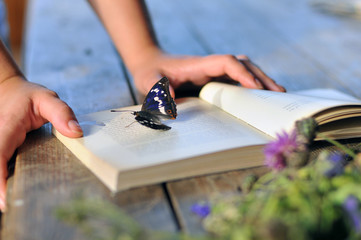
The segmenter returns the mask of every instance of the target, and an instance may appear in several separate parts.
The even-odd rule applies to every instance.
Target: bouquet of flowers
[[[320,239],[361,239],[361,153],[358,155],[358,146],[352,149],[324,136],[326,140],[336,146],[337,150],[324,150],[315,156],[310,154],[311,144],[317,131],[317,125],[313,119],[309,118],[297,122],[294,130],[289,133],[285,132],[280,133],[275,141],[269,143],[264,149],[265,157],[265,163],[271,170],[259,178],[252,175],[247,177],[242,186],[242,195],[219,200],[208,204],[194,204],[191,210],[201,218],[208,235],[195,237],[182,234],[171,234],[146,232],[134,222],[127,219],[124,214],[114,216],[115,210],[106,211],[107,207],[101,204],[93,205],[88,205],[83,202],[72,208],[59,209],[58,216],[67,221],[78,224],[88,231],[95,232],[85,224],[86,217],[95,209],[97,216],[108,213],[108,217],[113,223],[112,238],[103,238],[99,235],[97,239],[238,239],[264,239],[277,240],[290,239],[297,240]]]
[[[305,119],[296,123],[296,128],[290,133],[282,132],[275,141],[268,144],[265,148],[265,164],[273,170],[257,179],[253,176],[249,176],[248,181],[245,181],[243,191],[248,193],[240,197],[220,201],[214,204],[211,211],[204,220],[205,227],[214,236],[219,239],[291,239],[295,240],[318,239],[361,239],[361,214],[360,210],[361,190],[361,155],[355,150],[350,149],[339,143],[324,136],[325,139],[337,147],[339,151],[322,151],[315,157],[310,157],[310,147],[317,129],[313,119]]]

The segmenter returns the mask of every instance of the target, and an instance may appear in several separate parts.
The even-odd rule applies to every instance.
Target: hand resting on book
[[[170,90],[173,97],[175,96],[174,89],[179,87],[187,82],[191,82],[195,85],[202,86],[214,78],[225,77],[233,80],[248,88],[264,89],[281,92],[285,92],[285,88],[278,84],[268,76],[245,55],[234,56],[232,55],[209,55],[204,57],[198,56],[193,56],[177,57],[160,52],[151,56],[153,57],[148,60],[144,60],[147,64],[131,70],[137,88],[145,95],[153,85],[158,81],[161,76],[167,76],[170,82]]]
[[[174,89],[189,81],[201,86],[214,77],[226,76],[241,83],[244,87],[269,89],[276,91],[284,91],[284,89],[267,76],[257,67],[250,62],[246,56],[235,57],[231,55],[213,55],[202,57],[179,57],[166,54],[160,50],[152,36],[141,5],[141,1],[114,1],[93,0],[89,1],[101,19],[113,40],[116,47],[134,78],[137,88],[143,93],[147,93],[152,86],[156,83],[160,76],[170,76],[171,93],[174,97]],[[5,46],[0,42],[0,92],[5,93],[0,96],[0,154],[0,209],[4,210],[5,204],[7,169],[7,162],[15,151],[24,141],[27,132],[39,127],[48,120],[61,132],[70,137],[78,137],[82,134],[72,110],[53,92],[37,85],[27,82],[25,78],[11,57]],[[17,108],[9,108],[10,101]],[[39,121],[34,124],[34,115]],[[8,88],[17,84],[17,88]],[[52,110],[48,115],[46,110]],[[132,34],[122,34],[131,32]]]

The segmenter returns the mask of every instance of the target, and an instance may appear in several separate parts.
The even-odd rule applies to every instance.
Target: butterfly
[[[160,119],[176,119],[177,115],[177,111],[175,102],[170,94],[169,87],[169,81],[167,77],[163,77],[152,87],[145,98],[140,111],[132,111],[131,113],[135,116],[135,120],[139,123],[150,128],[158,130],[168,130],[172,128],[162,123]],[[116,112],[116,110],[111,110],[112,112]]]

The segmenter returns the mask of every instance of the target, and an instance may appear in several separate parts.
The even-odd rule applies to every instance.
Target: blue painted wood
[[[146,0],[159,42],[164,49],[170,53],[200,55],[225,53],[230,54],[246,54],[272,77],[290,90],[297,90],[319,87],[332,87],[361,97],[360,88],[360,43],[361,26],[357,20],[326,15],[315,10],[306,1],[278,0],[271,1],[265,0],[256,1],[248,0],[227,1],[175,0],[171,1],[153,0]],[[210,200],[213,196],[224,197],[240,193],[239,188],[245,175],[251,171],[261,175],[264,169],[252,169],[187,179],[165,184],[166,190],[159,186],[153,186],[127,191],[112,197],[76,158],[48,134],[50,130],[48,126],[30,135],[25,145],[20,149],[15,174],[11,179],[12,187],[9,191],[9,211],[5,216],[3,236],[12,236],[19,231],[16,239],[23,239],[32,231],[36,240],[42,237],[57,239],[81,239],[82,235],[73,228],[61,224],[51,216],[51,210],[56,204],[68,201],[79,186],[83,188],[86,195],[90,197],[100,196],[116,203],[128,212],[142,224],[152,229],[175,231],[179,225],[186,232],[203,233],[201,223],[190,211],[190,206],[198,201]],[[30,6],[25,59],[26,71],[30,79],[45,85],[54,90],[73,107],[78,114],[119,106],[131,105],[130,95],[125,90],[124,74],[119,65],[119,61],[104,30],[84,1],[32,0]],[[172,215],[174,209],[175,219]]]

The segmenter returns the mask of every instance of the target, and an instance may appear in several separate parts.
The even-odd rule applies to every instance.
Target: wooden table
[[[275,0],[204,1],[200,0],[148,0],[147,2],[159,40],[164,49],[172,53],[202,55],[216,53],[246,54],[273,78],[290,90],[297,90],[321,87],[335,88],[361,98],[361,24],[358,20],[333,16],[318,12],[309,5],[309,1]],[[86,239],[80,231],[56,219],[53,212],[56,207],[70,201],[81,190],[86,197],[103,199],[117,204],[144,226],[156,230],[176,231],[181,230],[192,233],[203,233],[200,220],[190,212],[190,206],[195,203],[216,196],[226,197],[235,194],[240,194],[240,185],[244,176],[250,172],[262,173],[263,168],[249,169],[198,177],[137,188],[112,195],[100,181],[50,133],[49,124],[36,131],[29,133],[25,143],[18,150],[14,172],[8,183],[7,211],[2,217],[2,239]],[[131,81],[102,26],[90,8],[84,0],[30,0],[28,9],[24,68],[29,79],[54,90],[79,114],[136,104],[138,98]]]

